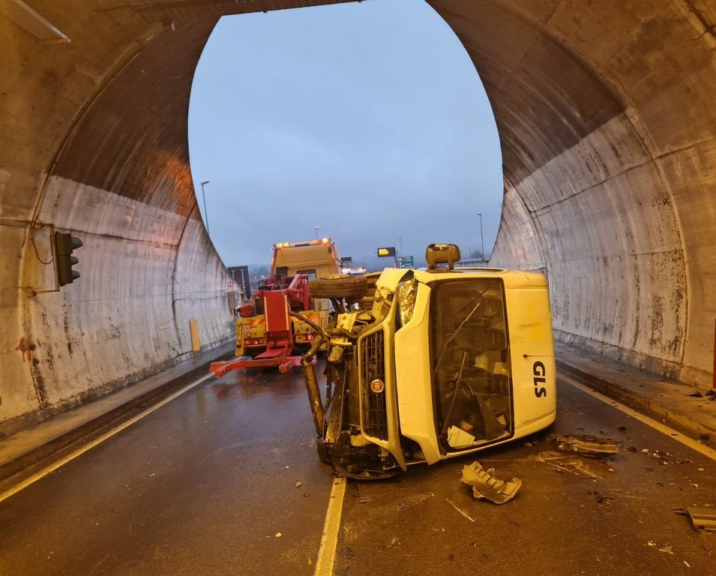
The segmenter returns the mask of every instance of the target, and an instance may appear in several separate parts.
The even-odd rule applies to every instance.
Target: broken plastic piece
[[[591,435],[575,435],[565,436],[559,435],[554,438],[554,444],[557,449],[564,452],[574,452],[589,456],[606,455],[614,454],[618,453],[618,446],[611,441],[599,439]]]
[[[522,484],[522,480],[515,477],[510,481],[504,481],[492,476],[494,468],[485,470],[479,462],[475,462],[471,464],[464,466],[461,481],[473,487],[473,496],[478,499],[485,498],[496,504],[502,504],[510,500],[515,496]]]
[[[694,526],[698,531],[705,532],[716,532],[716,509],[703,507],[687,507],[686,510]]]
[[[453,448],[466,448],[472,446],[475,440],[475,436],[455,426],[451,426],[448,430],[448,438],[447,438],[449,445]]]

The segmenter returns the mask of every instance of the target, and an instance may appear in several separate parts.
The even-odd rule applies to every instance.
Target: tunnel
[[[194,70],[212,29],[221,16],[340,3],[315,0],[66,0],[0,0],[0,246],[0,299],[1,343],[0,430],[16,429],[135,382],[193,355],[232,342],[234,327],[227,296],[229,277],[202,224],[189,167],[187,114]],[[704,389],[712,386],[716,301],[716,4],[702,0],[600,0],[427,0],[460,40],[481,78],[494,112],[501,143],[504,179],[503,213],[490,265],[541,271],[548,276],[555,335],[559,341]],[[69,234],[84,244],[77,251],[79,279],[59,287],[51,250],[58,234]]]

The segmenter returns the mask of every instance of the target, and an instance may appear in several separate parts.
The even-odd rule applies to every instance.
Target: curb
[[[557,359],[556,363],[559,370],[580,383],[641,413],[711,448],[716,450],[716,426],[697,420],[691,415],[679,410],[677,406],[637,393],[633,390],[615,381],[610,381],[585,371],[562,360]]]

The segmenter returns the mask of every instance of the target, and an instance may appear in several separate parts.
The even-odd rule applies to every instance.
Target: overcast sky
[[[236,16],[222,18],[210,37],[196,72],[190,101],[189,136],[191,166],[200,207],[204,213],[200,182],[207,180],[205,192],[211,237],[226,266],[268,263],[274,242],[309,240],[330,235],[337,243],[342,256],[374,255],[377,247],[402,245],[404,255],[421,256],[430,242],[457,242],[465,256],[470,248],[480,248],[479,211],[482,215],[485,250],[490,253],[499,223],[503,189],[499,143],[492,112],[475,68],[457,37],[431,7],[419,0],[369,0],[357,3]]]

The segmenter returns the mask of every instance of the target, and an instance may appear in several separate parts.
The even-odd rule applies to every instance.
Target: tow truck
[[[236,360],[211,363],[210,370],[217,376],[222,376],[230,371],[248,368],[278,367],[282,373],[300,364],[300,356],[293,356],[294,348],[298,346],[309,347],[313,341],[315,333],[320,333],[328,324],[330,308],[326,300],[310,298],[308,284],[309,279],[328,277],[339,274],[340,258],[335,244],[329,237],[304,242],[280,243],[273,245],[273,253],[269,276],[261,281],[252,301],[241,306],[239,317],[235,318],[236,334]]]
[[[318,456],[339,474],[358,479],[382,479],[405,472],[410,464],[431,464],[520,439],[550,426],[556,418],[556,367],[547,284],[542,274],[493,268],[454,268],[460,257],[459,247],[451,244],[431,244],[426,251],[427,270],[389,268],[366,277],[316,279],[309,282],[310,294],[333,299],[337,313],[328,328],[317,331],[315,340],[301,362],[318,440]],[[316,354],[325,343],[326,353],[324,394],[321,390],[315,367]]]

